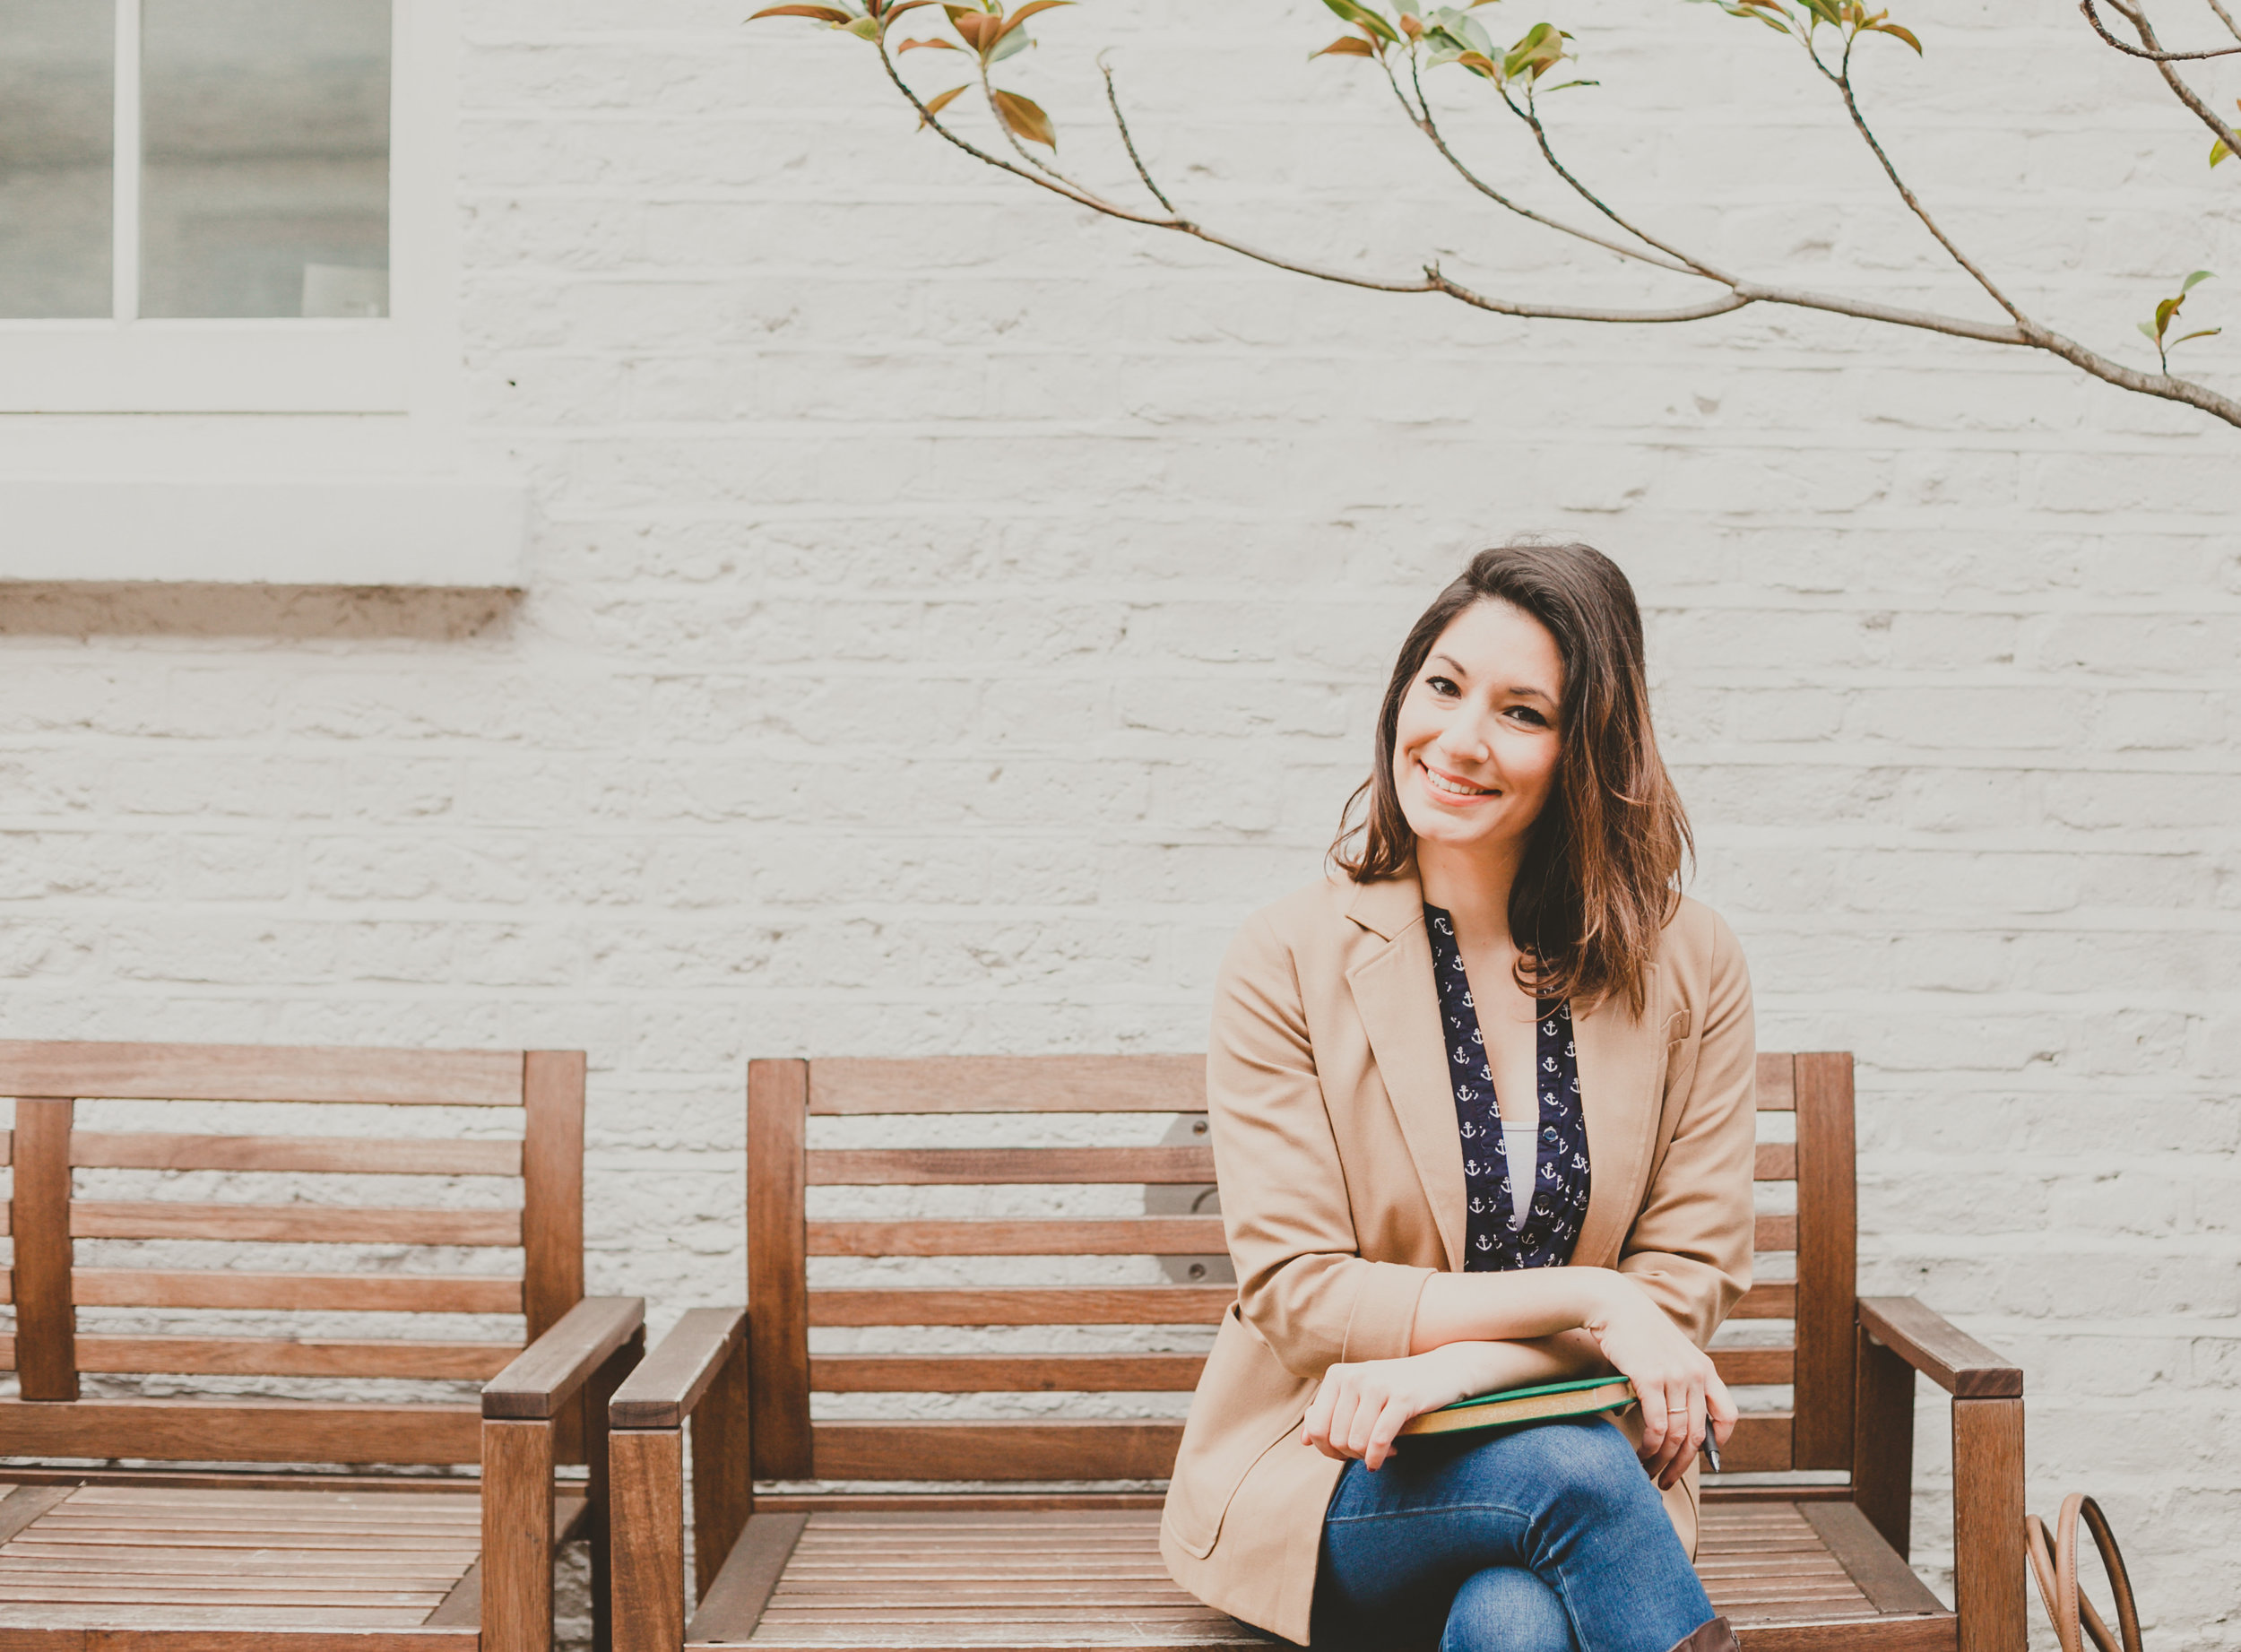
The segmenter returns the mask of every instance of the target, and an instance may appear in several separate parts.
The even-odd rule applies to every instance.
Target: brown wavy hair
[[[1458,616],[1482,601],[1506,602],[1539,620],[1556,641],[1563,669],[1559,757],[1552,795],[1531,831],[1509,899],[1519,986],[1542,999],[1574,999],[1584,1007],[1621,993],[1638,1015],[1645,1002],[1645,976],[1662,930],[1677,908],[1683,864],[1693,853],[1690,824],[1656,744],[1646,681],[1642,623],[1633,589],[1615,563],[1585,543],[1512,544],[1480,552],[1415,621],[1401,648],[1380,709],[1371,774],[1347,801],[1331,857],[1356,883],[1397,877],[1412,866],[1416,842],[1400,806],[1393,774],[1399,707],[1440,636]]]

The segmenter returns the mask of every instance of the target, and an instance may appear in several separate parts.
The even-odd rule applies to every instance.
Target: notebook
[[[1622,1410],[1636,1401],[1634,1387],[1624,1376],[1613,1375],[1508,1390],[1463,1399],[1411,1419],[1398,1431],[1402,1436],[1441,1433],[1500,1427]]]

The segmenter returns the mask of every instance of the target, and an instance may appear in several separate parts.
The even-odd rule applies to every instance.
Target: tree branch
[[[944,125],[904,81],[882,39],[878,44],[884,70],[925,124],[963,153],[1074,203],[1124,222],[1181,234],[1271,267],[1345,287],[1393,293],[1436,293],[1486,312],[1519,317],[1617,324],[1665,324],[1706,319],[1761,303],[1810,309],[1989,343],[2043,350],[2117,387],[2190,405],[2241,428],[2241,402],[2186,380],[2131,369],[2010,310],[2015,324],[2004,326],[1795,289],[1774,287],[1708,272],[1729,291],[1697,305],[1660,310],[1616,309],[1521,302],[1486,296],[1449,279],[1435,266],[1427,266],[1421,280],[1399,281],[1357,276],[1269,254],[1211,230],[1177,212],[1151,178],[1132,143],[1107,73],[1109,98],[1139,178],[1169,212],[1165,218],[1130,210],[1070,181],[1005,160]],[[1854,117],[1904,196],[1916,204],[1853,107]]]
[[[1901,198],[1942,247],[2016,323],[2028,332],[2033,324],[1989,277],[1950,239],[1903,180],[1866,121],[1858,105],[1848,73],[1852,42],[1847,42],[1840,72],[1831,76],[1841,93],[1853,124],[1874,155]]]
[[[2237,158],[2241,158],[2241,135],[2192,90],[2168,62],[2158,62],[2156,67],[2177,98],[2208,126]],[[2134,0],[2109,0],[2112,8],[2130,22],[2139,36],[2142,46],[2152,51],[2160,51],[2160,44],[2143,10]]]
[[[2241,45],[2201,51],[2172,52],[2133,46],[2117,39],[2107,29],[2095,8],[2094,0],[2080,0],[2080,9],[2104,42],[2119,52],[2129,56],[2160,63],[2209,59],[2241,54]],[[2231,30],[2234,22],[2214,0],[2209,1]]]
[[[2237,40],[2241,40],[2241,23],[2237,23],[2233,15],[2219,0],[2206,0],[2206,3],[2228,30]]]
[[[1469,186],[1501,207],[1533,222],[1595,245],[1622,257],[1680,273],[1702,274],[1701,271],[1679,259],[1651,255],[1580,229],[1548,218],[1512,200],[1484,181],[1452,151],[1431,113],[1417,69],[1417,56],[1413,44],[1409,55],[1417,102],[1412,106],[1387,61],[1380,60],[1391,87],[1411,120]]]

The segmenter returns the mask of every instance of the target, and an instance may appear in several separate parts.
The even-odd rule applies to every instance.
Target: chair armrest
[[[2023,1392],[2023,1372],[1914,1297],[1858,1298],[1859,1321],[1867,1333],[1957,1398],[2020,1397]]]
[[[696,1309],[686,1311],[678,1323],[615,1393],[610,1405],[610,1426],[619,1429],[676,1428],[696,1408],[742,1343],[748,1317],[744,1309]]]
[[[644,1323],[644,1299],[633,1297],[589,1297],[580,1301],[483,1388],[481,1410],[485,1420],[551,1420],[604,1362],[639,1332]]]

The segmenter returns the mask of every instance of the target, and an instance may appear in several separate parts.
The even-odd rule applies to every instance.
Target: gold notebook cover
[[[1504,1391],[1465,1399],[1415,1417],[1398,1431],[1402,1436],[1432,1434],[1506,1426],[1622,1410],[1636,1401],[1635,1390],[1630,1380],[1615,1375]]]

